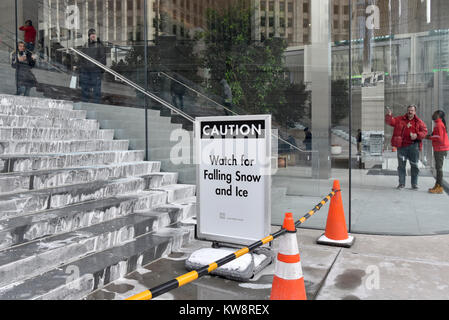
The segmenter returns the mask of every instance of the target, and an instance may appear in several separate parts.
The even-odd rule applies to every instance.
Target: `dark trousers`
[[[445,158],[447,155],[447,151],[434,151],[435,164],[436,174],[436,183],[441,186],[443,185],[443,166]]]
[[[419,143],[414,143],[414,144],[404,147],[398,149],[398,168],[399,184],[405,185],[406,175],[406,167],[407,159],[410,163],[411,167],[411,182],[412,186],[414,185],[418,185],[418,176],[420,171],[418,167],[419,159]]]
[[[82,92],[82,101],[87,102],[91,101],[95,103],[100,103],[101,99],[102,72],[81,72],[79,81]],[[92,94],[92,99],[90,98]]]
[[[184,96],[181,94],[172,94],[172,99],[173,105],[177,108],[181,110],[183,110],[184,106]]]
[[[23,86],[18,86],[17,89],[16,95],[19,95],[30,96],[31,87]]]

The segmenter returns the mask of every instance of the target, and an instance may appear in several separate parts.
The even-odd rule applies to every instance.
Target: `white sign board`
[[[271,116],[267,115],[255,116],[211,117],[196,118],[195,136],[198,166],[197,175],[198,193],[197,235],[199,239],[220,242],[242,245],[248,245],[265,237],[270,234],[271,214]]]

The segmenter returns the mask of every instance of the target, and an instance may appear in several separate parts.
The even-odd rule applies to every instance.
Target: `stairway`
[[[182,124],[176,123],[172,123],[173,116],[160,117],[160,111],[148,109],[148,120],[149,160],[153,161],[157,161],[161,163],[161,170],[166,171],[173,171],[178,173],[178,178],[181,183],[192,184],[196,184],[196,167],[193,161],[193,131],[186,130]],[[123,139],[129,141],[130,149],[139,150],[145,150],[145,110],[141,108],[133,108],[110,105],[80,102],[74,104],[74,109],[87,112],[87,119],[96,119],[100,124],[102,128],[109,129],[114,128],[114,137],[117,139]]]
[[[195,200],[196,185],[178,184],[178,173],[161,172],[161,161],[144,161],[144,151],[129,150],[129,140],[113,140],[115,133],[113,129],[101,129],[98,120],[86,118],[87,110],[74,110],[74,104],[68,101],[0,95],[0,299],[82,299],[95,290],[155,260],[165,256],[193,239],[194,226],[183,222],[195,215]],[[151,116],[161,123],[166,120],[156,114]]]

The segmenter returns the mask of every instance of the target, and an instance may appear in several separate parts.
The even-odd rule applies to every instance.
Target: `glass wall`
[[[1,94],[16,94],[18,83],[10,61],[18,41],[30,39],[22,27],[30,19],[37,33],[31,50],[37,62],[32,72],[37,81],[28,94],[35,96],[76,101],[76,108],[88,110],[88,116],[99,120],[102,128],[115,129],[115,138],[129,140],[131,149],[146,150],[146,159],[162,161],[162,170],[180,172],[180,182],[195,183],[195,167],[193,161],[193,118],[200,116],[247,114],[272,114],[277,168],[272,180],[272,224],[282,224],[284,212],[291,211],[298,219],[329,193],[335,179],[340,182],[348,228],[353,232],[420,235],[449,232],[449,220],[445,218],[448,194],[434,195],[427,192],[435,183],[432,143],[424,139],[419,156],[418,190],[412,189],[410,183],[411,166],[407,166],[406,188],[398,190],[398,150],[391,145],[394,128],[385,123],[386,107],[390,108],[394,116],[405,115],[408,105],[416,105],[417,116],[424,121],[430,134],[433,128],[432,113],[439,108],[448,112],[449,32],[449,3],[444,0],[241,0],[7,0],[0,3],[0,52]],[[82,92],[86,80],[86,66],[98,71],[98,78],[92,80],[101,94]],[[97,56],[86,50],[92,28],[102,43],[102,54]],[[327,213],[321,212],[307,221],[306,228],[325,228]],[[446,160],[443,171],[449,177],[449,168]],[[88,61],[89,56],[105,67]]]

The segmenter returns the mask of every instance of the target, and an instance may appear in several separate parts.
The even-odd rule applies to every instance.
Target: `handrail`
[[[43,54],[39,53],[41,54],[37,54],[37,56],[39,63],[44,63],[46,64],[55,70],[59,72],[64,73],[68,72],[65,67],[58,63],[51,61],[47,55]],[[0,28],[0,35],[4,35],[6,39],[15,43],[16,42],[15,35],[10,31],[4,28]],[[15,46],[12,46],[5,41],[2,41],[0,44],[6,47],[12,51],[12,52],[16,51],[16,50]],[[17,41],[24,41],[23,38],[18,37]]]
[[[195,92],[198,95],[202,97],[220,107],[221,107],[229,112],[233,113],[235,115],[239,115],[239,114],[230,109],[229,109],[202,93],[192,88],[180,81],[174,78],[162,71],[161,71],[157,73],[162,74],[171,80],[176,82],[182,85],[191,91]],[[318,153],[318,151],[314,150],[305,150],[298,147],[283,139],[277,135],[273,133],[272,132],[272,136],[287,144],[293,148],[301,152],[306,153]]]
[[[216,261],[191,272],[190,272],[165,283],[148,290],[146,290],[125,300],[150,300],[163,294],[192,282],[197,279],[215,270],[219,267],[224,265],[246,254],[251,252],[257,248],[269,243],[289,231],[285,230],[287,229],[281,228],[280,230],[252,244]],[[304,216],[295,223],[295,227],[297,228],[318,211],[341,190],[332,190],[332,192],[328,195],[318,204]]]
[[[149,92],[142,87],[133,82],[111,69],[105,66],[99,62],[87,55],[72,47],[68,48],[80,56],[93,63],[107,72],[118,78],[132,87],[137,90],[148,96],[176,113],[180,114],[182,116],[193,123],[195,122],[195,119],[189,115],[173,106],[157,96]],[[215,101],[211,99],[202,93],[190,87],[176,79],[170,76],[164,72],[159,72],[162,74],[172,80],[177,82],[192,91],[219,106],[236,115],[238,114]],[[285,143],[294,149],[304,153],[319,153],[315,150],[305,150],[298,147],[283,139],[277,135],[273,133],[271,133],[273,137]]]
[[[108,73],[119,79],[135,89],[161,104],[169,109],[174,112],[180,115],[189,121],[193,123],[195,122],[195,119],[189,115],[168,103],[164,100],[149,92],[147,90],[123,76],[111,69],[105,66],[96,60],[76,49],[72,47],[68,48],[83,58],[94,64],[102,69]]]

